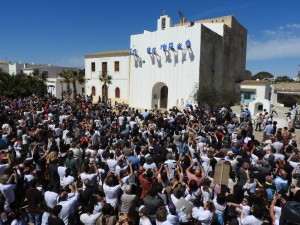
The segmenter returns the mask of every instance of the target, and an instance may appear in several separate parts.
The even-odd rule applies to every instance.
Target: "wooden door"
[[[107,62],[102,62],[102,75],[105,76],[107,75]]]
[[[168,88],[167,86],[163,86],[161,89],[160,96],[160,108],[167,108],[168,102]]]

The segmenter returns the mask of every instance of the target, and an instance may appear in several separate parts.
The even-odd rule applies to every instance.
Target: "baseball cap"
[[[234,154],[233,151],[229,151],[228,150],[227,155],[233,155]]]

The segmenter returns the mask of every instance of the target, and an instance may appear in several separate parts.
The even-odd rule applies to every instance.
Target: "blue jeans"
[[[218,221],[220,225],[223,225],[224,221],[223,214],[218,213],[217,215],[218,217]]]
[[[33,223],[35,225],[41,225],[42,219],[42,214],[28,214],[29,219],[29,223]]]

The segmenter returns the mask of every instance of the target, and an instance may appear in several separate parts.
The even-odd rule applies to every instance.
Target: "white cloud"
[[[286,25],[287,28],[291,28],[300,29],[300,24],[290,24]]]
[[[282,40],[273,40],[258,42],[260,41],[249,41],[247,55],[247,59],[250,60],[262,60],[279,58],[296,57],[300,57],[300,37],[298,38],[294,38]]]
[[[264,31],[263,39],[259,40],[256,40],[251,37],[248,38],[247,60],[263,60],[281,58],[296,57],[300,57],[300,24],[286,24],[288,25],[282,26],[275,30],[268,30]]]

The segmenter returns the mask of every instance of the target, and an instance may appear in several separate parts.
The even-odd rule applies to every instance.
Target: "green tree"
[[[70,84],[71,84],[73,79],[71,78],[73,77],[72,72],[71,70],[64,70],[58,75],[64,79],[64,83],[66,83],[67,87],[67,93],[69,99],[71,95],[71,88]]]
[[[219,89],[218,95],[219,99],[219,106],[223,106],[228,107],[234,106],[235,104],[239,102],[240,96],[239,92],[237,90],[234,86],[230,86],[232,87],[227,87]]]
[[[262,71],[256,74],[251,77],[252,80],[256,80],[257,79],[262,80],[266,78],[271,79],[269,78],[274,78],[274,77],[271,73]]]
[[[4,96],[4,92],[6,88],[6,83],[7,77],[11,76],[10,75],[6,73],[2,72],[0,72],[0,95]]]
[[[201,85],[195,94],[194,98],[200,107],[201,106],[207,105],[211,110],[216,103],[217,99],[217,90],[214,86],[210,87],[209,85]]]
[[[203,106],[207,105],[211,110],[215,107],[225,106],[226,107],[230,107],[237,103],[239,99],[239,95],[235,87],[225,87],[218,89],[216,87],[208,85],[202,84],[204,85],[200,85],[194,96],[194,100],[198,103],[199,106]]]
[[[27,75],[23,74],[12,75],[5,73],[0,73],[0,95],[5,96],[11,97],[26,96],[33,94],[37,94],[37,88],[36,79],[32,76]]]
[[[47,79],[47,74],[45,72],[41,73],[40,73],[39,69],[34,69],[33,73],[32,74],[33,80],[32,78],[33,84],[34,88],[35,87],[37,97],[38,96],[43,96],[47,91],[46,83]]]
[[[103,89],[102,87],[103,92],[102,95],[103,95],[102,97],[104,101],[105,99],[105,102],[108,98],[108,85],[112,84],[112,76],[109,75],[105,73],[103,73],[103,74],[99,76],[99,80],[103,83]]]
[[[15,76],[11,76],[10,74],[1,72],[3,73],[0,73],[0,94],[3,96],[7,96],[12,97],[14,95],[16,87],[15,86]]]
[[[76,83],[78,82],[79,84],[83,84],[85,81],[85,72],[84,68],[82,71],[80,68],[79,72],[75,71],[71,71],[71,76],[73,88],[73,98],[76,99],[77,97],[77,90]]]
[[[278,82],[293,82],[294,80],[287,76],[279,76],[277,77],[276,77],[275,81]]]

